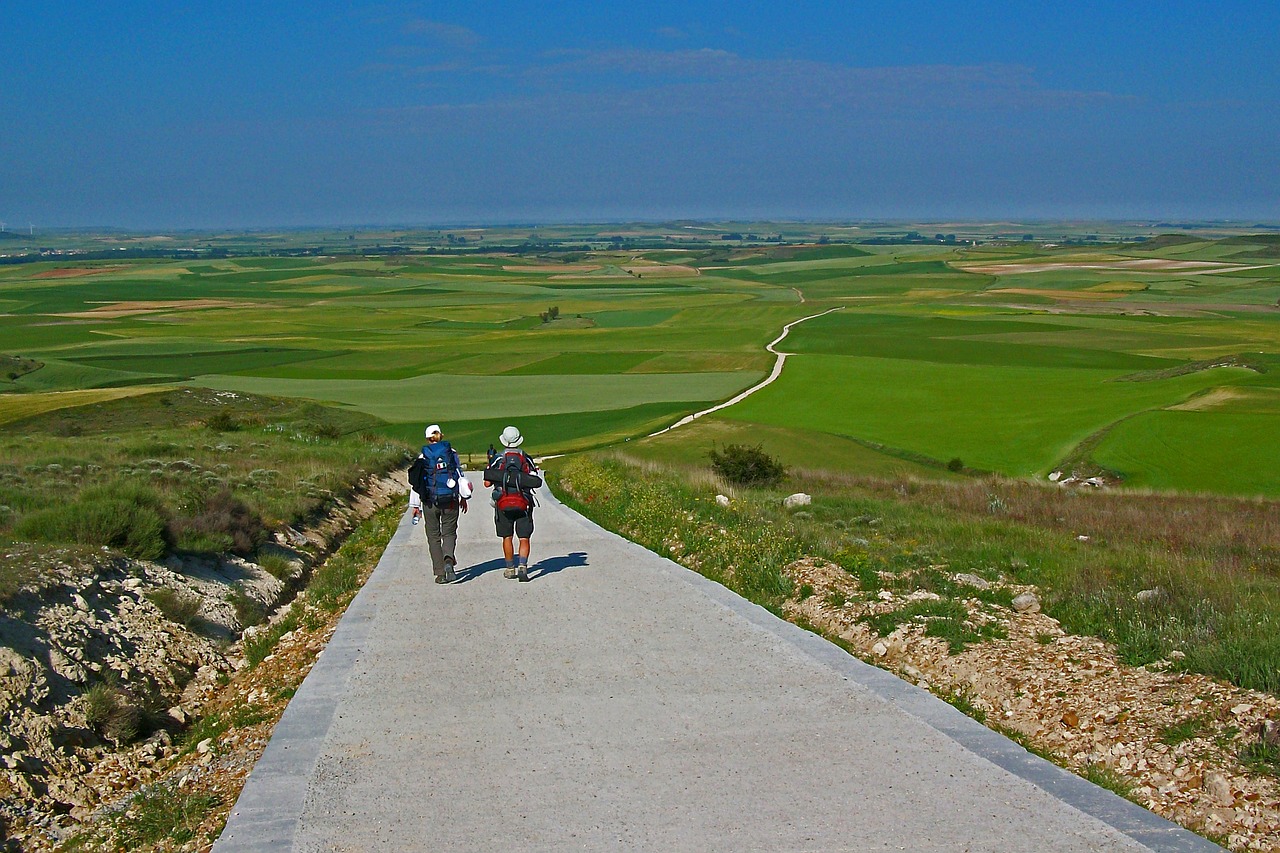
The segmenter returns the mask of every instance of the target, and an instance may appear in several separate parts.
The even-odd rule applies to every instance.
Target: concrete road
[[[580,850],[711,851],[1217,851],[1219,847],[1044,762],[925,693],[756,608],[680,566],[604,531],[544,494],[537,515],[530,583],[505,579],[490,509],[480,500],[461,522],[458,583],[434,585],[421,529],[403,521],[370,581],[353,603],[322,657],[293,699],[244,790],[214,851],[557,851]]]

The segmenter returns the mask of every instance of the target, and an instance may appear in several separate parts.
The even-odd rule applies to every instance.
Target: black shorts
[[[514,535],[522,539],[530,539],[534,529],[533,512],[532,507],[524,516],[513,520],[495,509],[495,524],[497,536],[501,538],[508,538]]]

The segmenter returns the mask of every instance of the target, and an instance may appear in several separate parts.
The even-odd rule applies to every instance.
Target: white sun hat
[[[507,426],[502,432],[500,436],[500,441],[505,447],[512,448],[520,446],[524,439],[518,429],[513,426]]]
[[[424,434],[426,438],[430,438],[434,435],[442,434],[441,427],[437,424],[433,424],[427,427]]]

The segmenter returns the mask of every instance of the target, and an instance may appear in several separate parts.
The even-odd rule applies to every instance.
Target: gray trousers
[[[446,559],[451,565],[457,566],[455,554],[459,516],[459,508],[457,504],[451,506],[439,507],[424,503],[423,508],[424,530],[428,545],[435,576],[440,577],[444,576]]]

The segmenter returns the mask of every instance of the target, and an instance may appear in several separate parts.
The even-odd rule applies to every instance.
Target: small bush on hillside
[[[146,487],[127,483],[88,488],[78,496],[74,502],[40,510],[24,517],[14,528],[15,537],[35,541],[76,543],[117,549],[133,558],[156,560],[166,553],[171,542],[167,527],[166,511],[158,495]]]
[[[184,501],[184,507],[190,514],[173,520],[170,524],[173,537],[179,550],[205,553],[229,551],[248,557],[266,540],[268,531],[261,517],[227,488]]]
[[[240,430],[243,426],[231,412],[224,410],[220,410],[213,413],[205,419],[204,424],[208,429],[217,432],[231,432]]]
[[[215,795],[181,791],[171,784],[159,783],[142,791],[129,800],[127,808],[117,814],[114,819],[116,833],[123,849],[136,849],[163,841],[182,844],[192,840],[209,812],[221,802]]]
[[[140,732],[144,716],[143,711],[127,692],[112,684],[100,683],[90,688],[82,695],[82,706],[88,726],[102,737],[111,741],[118,746],[132,742]]]
[[[163,587],[148,593],[147,597],[161,612],[169,620],[190,628],[195,622],[201,607],[201,600],[199,596],[193,593],[183,592],[167,587]]]
[[[261,553],[255,558],[260,567],[279,580],[287,582],[294,576],[295,568],[294,563],[284,556],[277,553]]]
[[[236,586],[227,594],[227,601],[233,608],[237,622],[241,630],[260,624],[266,619],[266,611],[264,605],[243,588]]]
[[[947,462],[946,466],[947,470],[954,472],[959,472],[963,470],[964,466],[962,459],[958,457],[954,457]]]
[[[714,446],[708,454],[714,471],[730,482],[739,485],[764,487],[778,484],[785,475],[785,466],[763,451],[760,445],[753,447],[734,444],[730,444],[718,451]]]

